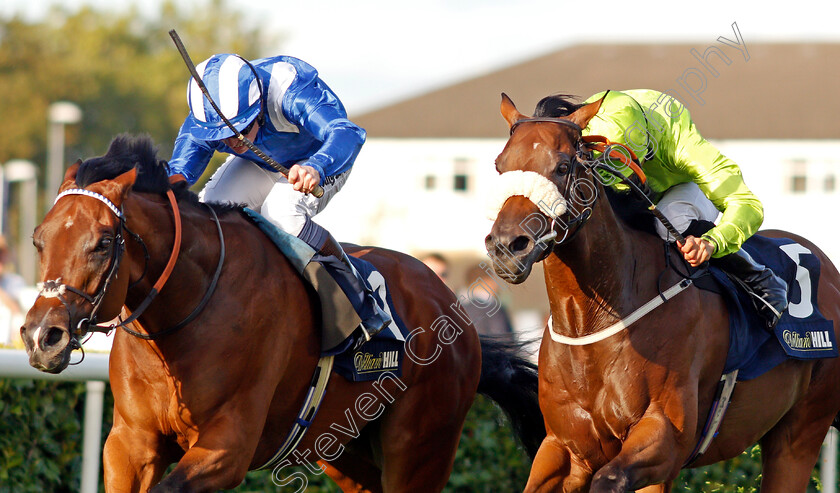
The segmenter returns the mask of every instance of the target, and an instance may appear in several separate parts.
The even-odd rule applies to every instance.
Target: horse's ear
[[[507,122],[509,126],[513,126],[514,123],[519,120],[528,117],[519,112],[510,98],[504,93],[502,93],[501,109],[501,113]]]
[[[67,188],[71,188],[75,186],[75,179],[79,168],[82,163],[82,160],[78,160],[66,170],[64,178],[62,184],[59,188],[59,193]]]
[[[102,193],[118,205],[121,204],[125,199],[136,180],[137,176],[137,171],[135,167],[118,176],[112,180],[100,182],[106,185]]]
[[[572,121],[582,128],[586,128],[589,122],[598,112],[609,91],[600,99],[592,103],[590,103],[580,108],[569,116],[568,119]]]
[[[137,177],[137,171],[136,167],[127,171],[116,177],[113,181],[115,183],[119,186],[122,191],[124,197],[131,188],[135,182]]]

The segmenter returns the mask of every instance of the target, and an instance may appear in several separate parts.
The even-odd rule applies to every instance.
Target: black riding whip
[[[233,125],[225,116],[210,95],[203,81],[197,72],[196,68],[179,36],[173,28],[169,33],[184,61],[190,73],[200,89],[213,108],[227,126],[227,127],[233,131],[235,136],[253,152],[270,166],[288,178],[289,170],[280,164],[257,147],[238,130]],[[311,193],[316,197],[322,197],[324,193],[323,188],[317,184],[312,188]]]

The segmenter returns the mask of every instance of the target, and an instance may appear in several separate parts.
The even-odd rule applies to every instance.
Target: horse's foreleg
[[[571,459],[569,452],[561,446],[558,440],[552,435],[548,435],[542,442],[534,459],[527,484],[525,488],[525,493],[532,493],[562,491],[567,492],[583,491],[591,476],[591,472],[577,466]]]
[[[248,414],[220,411],[216,419],[200,428],[198,438],[178,462],[174,470],[150,491],[155,493],[172,492],[200,492],[234,488],[243,480],[246,474],[262,428],[255,416]]]
[[[153,432],[147,433],[137,430],[133,430],[123,421],[115,409],[114,424],[106,440],[103,452],[103,462],[105,489],[109,493],[137,492],[146,491],[161,478],[167,466],[173,460],[163,453],[164,446],[162,437],[158,434]]]
[[[248,460],[242,460],[241,456],[246,454],[240,453],[236,445],[223,447],[218,445],[210,446],[197,444],[188,450],[175,468],[166,478],[151,489],[151,493],[178,492],[192,492],[217,491],[221,489],[231,489],[235,487],[243,480],[248,469]]]
[[[669,482],[676,467],[677,453],[677,444],[671,424],[663,414],[651,414],[641,419],[631,430],[624,442],[618,455],[595,473],[593,477],[590,491],[594,493],[619,493],[665,482]]]

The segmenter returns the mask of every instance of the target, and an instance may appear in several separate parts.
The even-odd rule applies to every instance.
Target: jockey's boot
[[[787,296],[787,284],[770,269],[756,262],[748,253],[742,249],[731,254],[712,260],[715,265],[742,282],[746,286],[758,313],[767,323],[767,329],[772,330],[778,322],[788,305]]]
[[[372,288],[353,266],[340,244],[333,238],[331,234],[314,222],[310,222],[308,226],[315,226],[321,229],[322,234],[318,235],[322,240],[312,260],[321,263],[345,293],[361,320],[361,329],[366,340],[369,340],[391,323],[391,317],[383,310],[379,306],[375,300]]]

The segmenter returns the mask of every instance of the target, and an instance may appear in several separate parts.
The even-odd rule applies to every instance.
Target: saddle
[[[310,261],[316,252],[302,240],[281,230],[255,211],[244,207],[245,216],[268,236],[317,294],[319,302],[321,321],[321,356],[336,356],[333,369],[350,381],[364,381],[375,380],[386,372],[400,378],[407,330],[404,323],[395,310],[383,276],[375,268],[371,263],[357,257],[349,256],[351,263],[369,282],[380,307],[391,315],[392,323],[367,343],[358,328],[361,322],[351,303],[335,280],[320,263]]]

